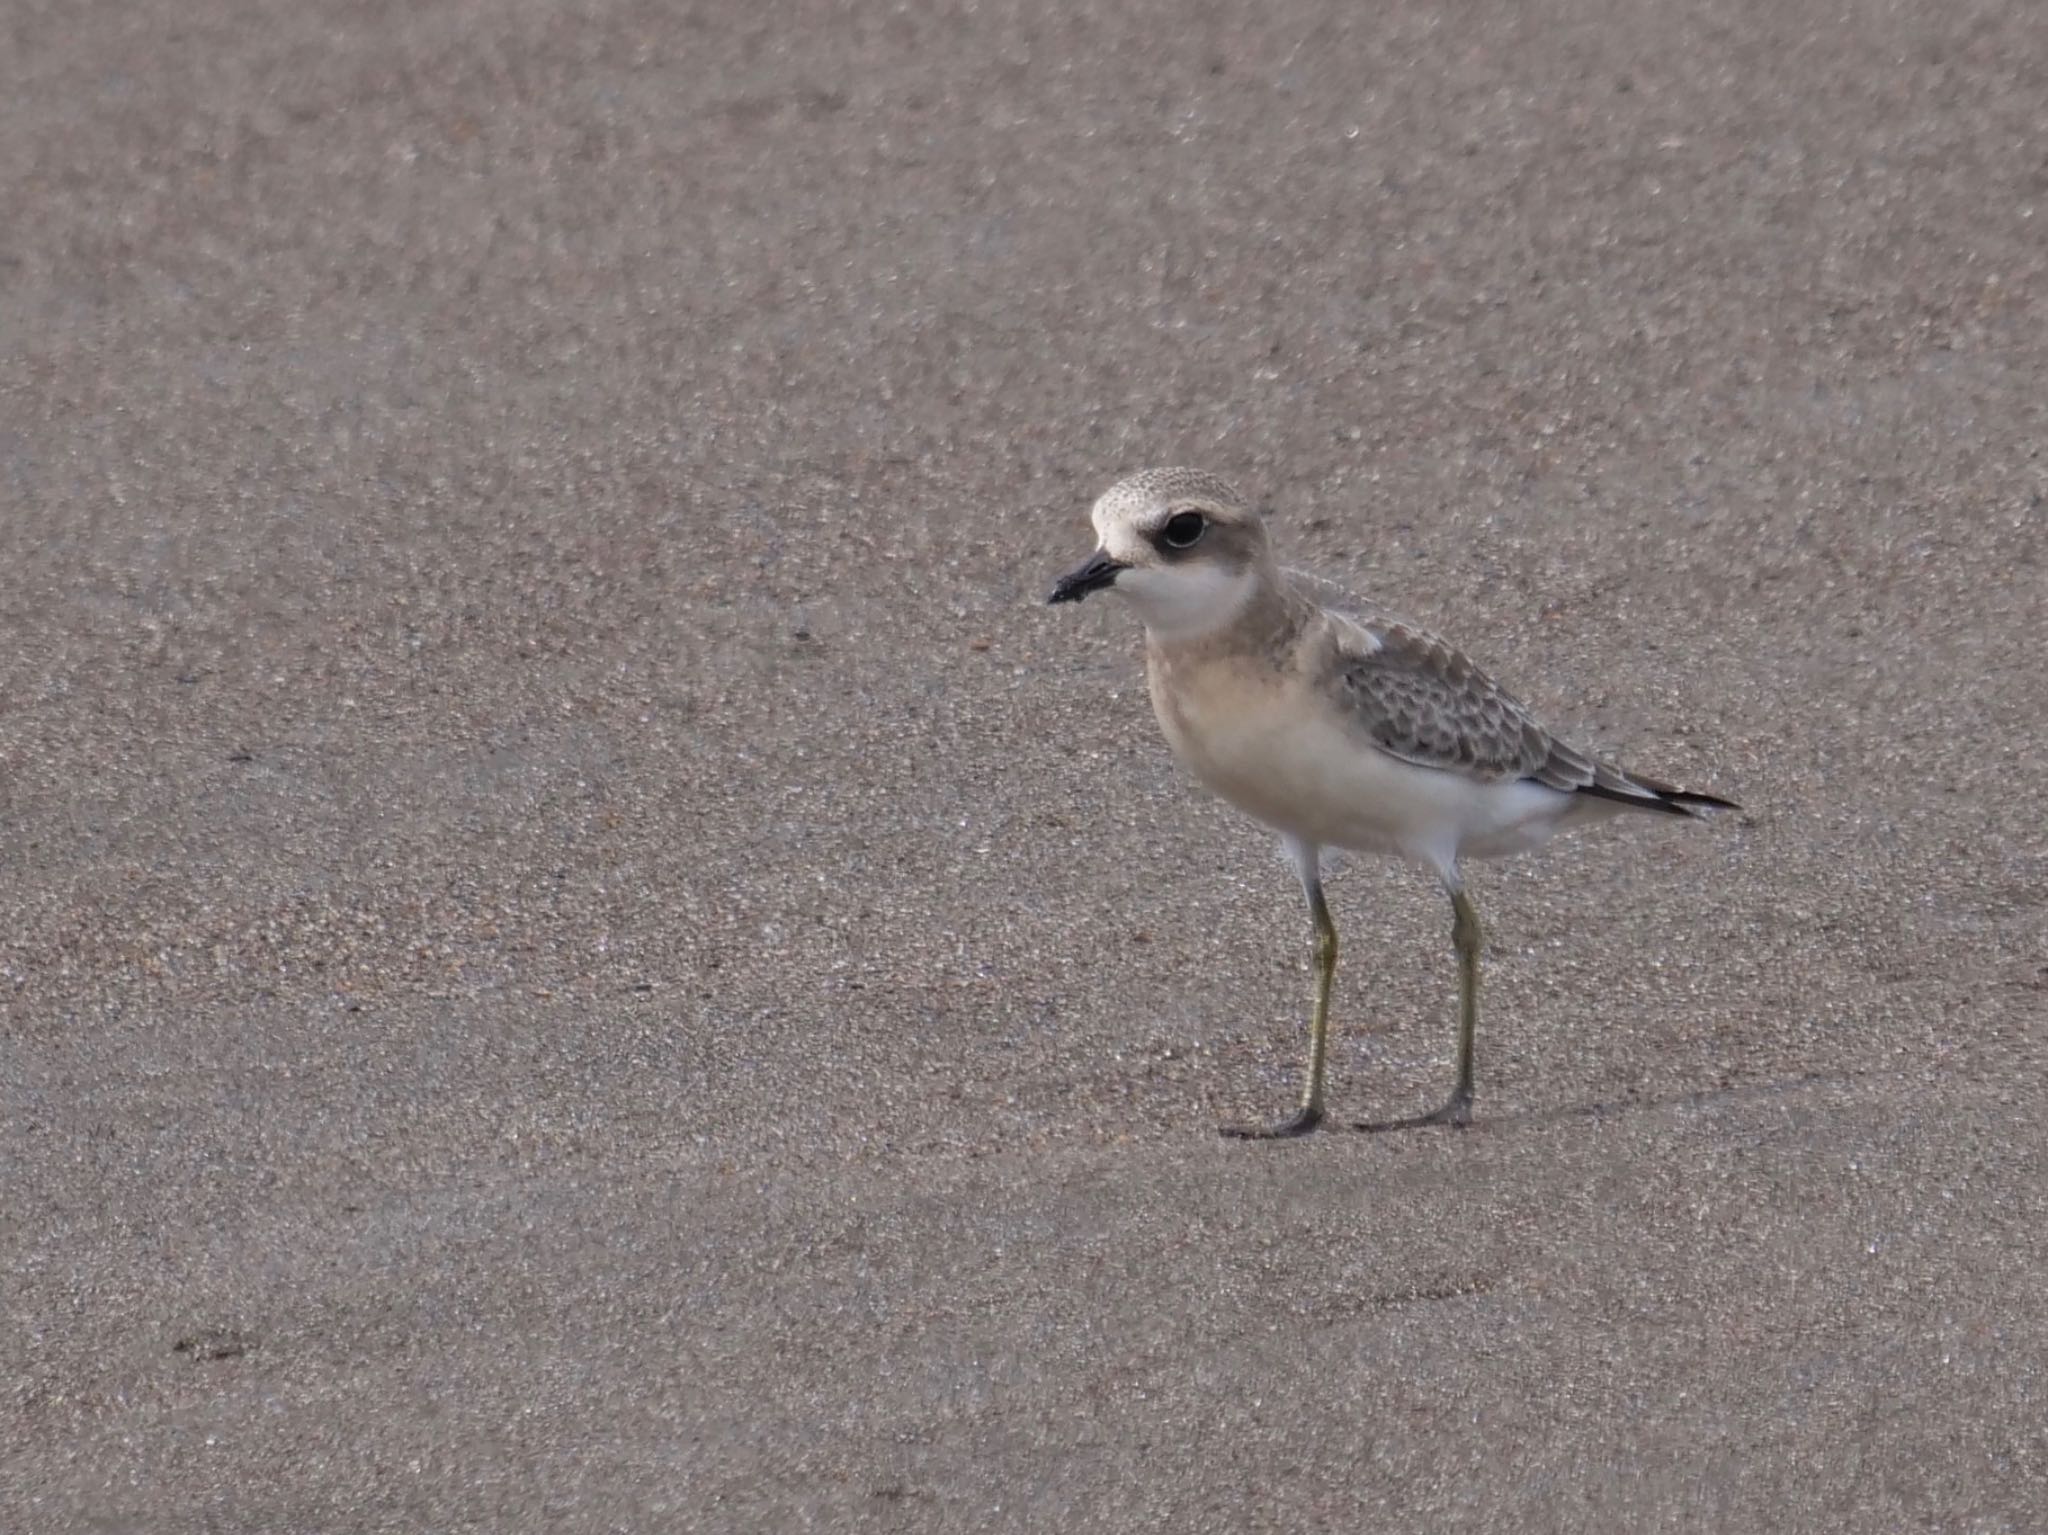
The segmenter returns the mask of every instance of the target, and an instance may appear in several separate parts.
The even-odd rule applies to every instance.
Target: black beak
[[[1080,600],[1091,592],[1107,588],[1113,584],[1118,573],[1129,567],[1099,551],[1078,569],[1060,577],[1046,601],[1053,604]]]

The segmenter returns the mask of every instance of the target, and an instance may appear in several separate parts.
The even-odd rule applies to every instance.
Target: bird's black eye
[[[1166,547],[1182,550],[1192,547],[1201,537],[1207,525],[1203,515],[1194,511],[1185,511],[1170,517],[1161,530],[1161,537]]]

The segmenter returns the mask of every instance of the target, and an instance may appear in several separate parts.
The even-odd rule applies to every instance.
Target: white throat
[[[1215,565],[1195,564],[1178,567],[1142,567],[1121,573],[1114,588],[1131,599],[1147,629],[1159,639],[1181,641],[1195,638],[1232,623],[1246,607],[1258,586],[1258,573],[1248,568],[1231,573]]]

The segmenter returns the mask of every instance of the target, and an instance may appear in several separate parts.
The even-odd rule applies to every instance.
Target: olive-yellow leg
[[[1313,845],[1289,842],[1288,849],[1295,860],[1315,930],[1314,951],[1317,972],[1310,1026],[1310,1050],[1301,1105],[1296,1113],[1281,1121],[1265,1126],[1221,1126],[1224,1136],[1243,1139],[1280,1139],[1304,1135],[1318,1127],[1325,1115],[1325,1080],[1328,1049],[1330,1002],[1338,953],[1338,937],[1322,891],[1320,876],[1320,850]]]
[[[1460,1010],[1456,1065],[1456,1085],[1450,1098],[1442,1107],[1427,1114],[1397,1120],[1360,1123],[1355,1128],[1366,1131],[1385,1131],[1440,1125],[1463,1126],[1470,1123],[1475,1081],[1474,1051],[1482,932],[1476,910],[1461,885],[1453,885],[1450,891],[1454,914],[1452,936],[1459,964]]]

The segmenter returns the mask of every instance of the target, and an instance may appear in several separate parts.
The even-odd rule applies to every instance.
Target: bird
[[[1425,1115],[1355,1124],[1364,1131],[1471,1123],[1482,928],[1463,876],[1464,861],[1533,851],[1557,833],[1632,813],[1683,818],[1740,807],[1719,796],[1674,787],[1565,742],[1455,646],[1312,574],[1280,565],[1263,516],[1226,480],[1197,468],[1154,468],[1123,478],[1095,499],[1089,515],[1099,544],[1089,559],[1058,579],[1046,600],[1063,605],[1101,592],[1126,598],[1144,625],[1147,691],[1171,751],[1205,787],[1278,834],[1298,877],[1313,928],[1314,983],[1304,1084],[1298,1111],[1272,1124],[1220,1126],[1226,1136],[1264,1140],[1303,1136],[1324,1123],[1331,998],[1339,939],[1321,884],[1325,849],[1392,855],[1435,875],[1449,898],[1459,987],[1455,1085],[1447,1102]]]

